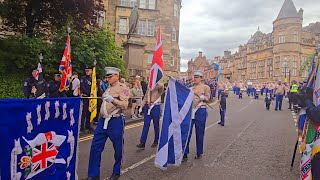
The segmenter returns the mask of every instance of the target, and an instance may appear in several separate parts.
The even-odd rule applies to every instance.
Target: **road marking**
[[[142,122],[140,123],[133,124],[131,125],[125,126],[125,130],[131,129],[137,127],[141,126],[145,123]],[[81,138],[79,138],[79,142],[81,142],[93,139],[93,135],[89,135]]]
[[[140,161],[125,169],[121,170],[121,175],[128,172],[128,171],[133,169],[143,164],[152,159],[156,157],[156,155],[154,154],[152,155],[151,156]]]
[[[213,167],[217,160],[221,157],[224,152],[225,154],[226,149],[227,151],[231,145],[234,144],[239,137],[242,136],[243,133],[257,120],[254,120],[246,126],[237,136],[228,146],[224,149],[223,150],[215,159],[211,164],[207,165],[204,165],[208,167]]]

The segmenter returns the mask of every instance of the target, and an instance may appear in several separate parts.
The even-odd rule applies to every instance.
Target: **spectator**
[[[73,97],[77,97],[80,96],[80,80],[79,80],[77,72],[73,72],[72,79],[72,85],[71,83],[72,89],[71,87],[72,91],[72,95]]]

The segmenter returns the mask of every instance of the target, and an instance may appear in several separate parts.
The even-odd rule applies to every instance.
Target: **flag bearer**
[[[107,139],[110,138],[113,144],[114,152],[115,163],[113,167],[113,171],[112,176],[108,179],[113,180],[119,180],[122,161],[123,146],[124,140],[123,142],[124,126],[125,125],[124,120],[123,111],[128,108],[129,91],[127,87],[123,84],[119,82],[119,75],[120,69],[112,67],[105,68],[106,72],[106,76],[108,80],[109,85],[103,95],[104,99],[101,108],[100,113],[100,117],[98,121],[97,127],[94,132],[93,140],[91,145],[88,172],[89,177],[85,180],[99,180],[100,172],[101,154],[104,148]]]
[[[189,145],[192,133],[193,126],[195,125],[196,141],[197,153],[195,157],[197,159],[201,158],[201,157],[203,153],[203,147],[205,130],[205,126],[207,117],[207,106],[205,102],[209,102],[208,101],[210,97],[210,87],[202,83],[201,82],[203,78],[204,73],[201,71],[195,71],[194,74],[194,87],[193,85],[192,90],[195,94],[194,99],[192,117],[192,122],[187,145],[183,159],[185,161],[187,158],[188,153],[189,155]]]
[[[85,69],[85,76],[82,77],[80,81],[80,86],[81,96],[84,97],[90,97],[91,88],[92,82],[92,73],[93,67],[86,66]],[[83,99],[83,105],[81,121],[81,131],[85,131],[87,129],[91,134],[92,129],[90,123],[90,116],[91,114],[89,110],[89,99]]]
[[[65,91],[60,92],[59,89],[61,82],[61,74],[60,72],[56,72],[54,75],[54,80],[49,81],[49,83],[47,85],[48,97],[52,98],[63,97],[67,97]]]
[[[145,143],[146,143],[151,120],[153,120],[154,130],[155,135],[154,140],[154,141],[151,147],[153,148],[157,147],[159,138],[159,124],[161,112],[161,107],[160,109],[161,101],[161,95],[163,94],[164,90],[164,85],[160,82],[158,82],[156,86],[151,92],[149,89],[143,99],[141,106],[139,109],[139,115],[144,109],[144,124],[140,140],[140,144],[139,144],[135,147],[143,149],[145,148]]]

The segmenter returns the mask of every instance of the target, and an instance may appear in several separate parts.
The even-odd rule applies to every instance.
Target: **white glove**
[[[104,98],[105,101],[108,102],[112,102],[114,99],[112,96],[107,94]]]
[[[139,114],[142,112],[142,108],[141,106],[138,110]]]
[[[205,100],[205,96],[203,95],[200,96],[200,101],[204,101]]]

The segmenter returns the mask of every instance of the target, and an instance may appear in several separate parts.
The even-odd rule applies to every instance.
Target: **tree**
[[[28,38],[38,34],[43,34],[47,36],[55,32],[60,28],[70,19],[74,22],[76,29],[80,31],[88,31],[93,26],[98,26],[95,22],[100,11],[102,11],[104,6],[103,5],[102,0],[13,0],[4,0],[1,4],[0,9],[1,17],[3,20],[5,26],[0,30],[4,30],[21,34],[27,34]]]
[[[300,68],[300,73],[302,73],[308,70],[310,70],[314,57],[314,55],[310,55],[305,62],[304,61]]]

